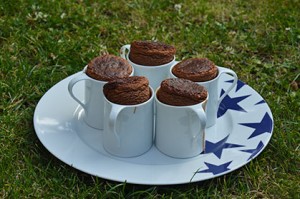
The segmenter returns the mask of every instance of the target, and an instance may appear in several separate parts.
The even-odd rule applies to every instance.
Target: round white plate
[[[186,183],[200,181],[217,177],[233,171],[241,167],[249,162],[263,151],[271,138],[274,124],[271,111],[264,99],[252,88],[239,80],[237,85],[224,99],[219,107],[217,123],[212,127],[206,129],[206,152],[196,157],[187,159],[178,159],[172,158],[160,153],[154,146],[148,152],[141,156],[133,158],[120,158],[112,156],[105,151],[102,146],[102,131],[91,128],[85,124],[82,118],[84,112],[70,96],[67,87],[68,83],[77,73],[57,83],[40,100],[35,110],[34,117],[34,125],[36,133],[42,144],[56,157],[67,164],[79,170],[92,175],[111,180],[136,184],[159,185],[181,184]],[[228,75],[224,75],[219,82],[219,87],[220,93],[229,86],[232,78]],[[75,94],[83,99],[83,84],[79,83],[74,88]]]

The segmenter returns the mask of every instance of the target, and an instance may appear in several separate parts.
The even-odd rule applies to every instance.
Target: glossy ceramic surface
[[[207,103],[208,97],[202,102],[194,105],[186,106],[173,106],[165,104],[159,101],[156,94],[155,100],[156,108],[155,143],[155,145],[159,151],[165,154],[175,158],[190,158],[198,155],[204,151],[204,145],[205,129],[207,121],[206,114],[204,110]]]
[[[68,82],[78,74],[74,74],[58,83],[49,90],[41,99],[36,107],[34,115],[34,125],[36,133],[41,142],[52,154],[65,163],[77,169],[92,175],[111,180],[139,184],[157,185],[178,184],[201,181],[217,177],[233,171],[248,163],[263,151],[271,139],[274,124],[271,111],[264,99],[252,88],[241,81],[238,81],[237,86],[227,95],[223,99],[218,109],[218,116],[216,125],[206,129],[206,152],[192,158],[182,159],[172,158],[161,153],[154,146],[146,153],[140,156],[132,158],[118,158],[107,153],[103,148],[101,142],[103,132],[90,127],[82,120],[84,111],[71,97],[68,92]],[[232,77],[224,75],[219,82],[219,94],[223,93],[232,82]],[[83,84],[78,83],[78,88],[74,91],[77,97],[84,97]]]
[[[153,143],[153,130],[154,118],[153,114],[154,110],[154,91],[150,87],[152,95],[150,99],[143,103],[134,105],[124,105],[116,104],[111,102],[106,98],[104,98],[104,126],[103,135],[102,139],[104,148],[110,153],[117,156],[122,157],[134,157],[143,154],[148,151],[151,147]]]

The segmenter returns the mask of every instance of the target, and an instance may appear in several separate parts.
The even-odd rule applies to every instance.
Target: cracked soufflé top
[[[162,81],[159,89],[157,92],[157,99],[161,102],[165,104],[176,106],[185,106],[194,105],[202,102],[207,99],[208,93],[206,89],[202,86],[192,81],[186,79],[176,78],[170,78]]]
[[[114,80],[109,82],[105,84],[103,88],[103,92],[106,98],[111,102],[116,103],[114,104],[129,105],[133,105],[142,103],[147,101],[151,96],[151,91],[149,86],[149,82],[147,78],[143,76],[130,76],[132,77],[128,77]]]
[[[96,57],[89,62],[86,70],[86,74],[92,78],[97,80],[104,81],[108,81],[120,78],[122,78],[130,76],[132,72],[132,67],[128,62],[128,61],[120,57],[114,55],[110,55],[109,54],[105,55]]]
[[[216,65],[213,62],[206,58],[191,58],[184,60],[175,65],[172,69],[172,72],[176,77],[188,79],[195,82],[199,82],[208,81],[214,79],[218,74],[218,69]]]
[[[165,64],[171,62],[174,58],[176,51],[175,47],[161,42],[149,41],[132,41],[130,49],[129,58],[132,62],[140,65],[149,66],[156,66]]]

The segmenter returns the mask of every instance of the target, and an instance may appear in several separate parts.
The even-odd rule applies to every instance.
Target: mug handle
[[[189,109],[193,111],[197,116],[199,120],[200,125],[203,129],[204,130],[206,126],[207,120],[207,118],[203,108],[202,107],[197,109],[189,108]],[[196,142],[198,136],[202,134],[200,134],[201,132],[202,131],[197,131],[199,132],[195,135],[192,135],[192,145],[195,146]]]
[[[118,143],[118,147],[121,147],[121,140],[120,136],[117,132],[116,126],[117,118],[120,113],[125,107],[123,106],[114,104],[113,106],[112,104],[112,108],[111,111],[109,115],[109,126],[110,128],[113,132],[116,138]]]
[[[126,59],[126,49],[129,53],[130,49],[130,46],[132,46],[128,44],[123,46],[122,46],[120,50],[120,56],[125,59]]]
[[[72,98],[82,106],[85,111],[87,107],[85,106],[87,105],[82,102],[74,95],[73,90],[74,85],[80,81],[87,80],[89,80],[84,71],[83,72],[71,80],[68,85],[68,90]]]
[[[224,92],[222,96],[221,95],[218,101],[218,106],[220,103],[224,98],[234,87],[235,86],[236,86],[238,79],[237,75],[236,74],[233,70],[227,68],[221,67],[219,65],[218,69],[219,67],[219,71],[220,75],[224,74],[228,74],[232,76],[234,78],[233,81],[233,82],[229,88]]]

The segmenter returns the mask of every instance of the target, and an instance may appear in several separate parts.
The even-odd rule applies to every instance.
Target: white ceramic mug
[[[158,149],[163,153],[169,156],[177,158],[188,158],[196,156],[200,154],[204,150],[205,144],[205,137],[206,115],[204,109],[206,105],[208,98],[204,101],[200,103],[195,105],[185,106],[174,106],[165,104],[161,102],[155,97],[156,112],[156,116],[155,139],[155,144]]]
[[[103,141],[103,145],[106,151],[113,155],[120,157],[133,157],[141,155],[149,150],[153,144],[153,125],[154,121],[153,116],[153,108],[154,96],[153,89],[151,88],[151,98],[145,102],[140,104],[132,105],[121,105],[110,102],[104,95],[104,124]]]
[[[207,117],[207,121],[206,128],[210,127],[216,124],[217,114],[218,108],[221,102],[226,95],[236,86],[238,79],[237,75],[236,74],[233,70],[226,68],[218,66],[217,65],[218,71],[218,76],[213,79],[208,81],[202,82],[195,82],[200,85],[204,86],[207,90],[209,94],[209,99],[207,105],[206,113]],[[233,81],[229,87],[221,96],[218,92],[218,85],[220,77],[223,74],[228,74],[230,75],[234,78]],[[173,65],[170,69],[170,77],[176,78],[176,77],[172,72],[172,70],[175,65]]]
[[[94,128],[102,130],[103,128],[104,106],[104,102],[103,87],[107,82],[108,81],[104,81],[96,80],[88,76],[86,73],[87,65],[82,72],[71,80],[68,85],[68,90],[71,96],[74,100],[80,104],[84,110],[84,121],[90,126]],[[73,90],[74,85],[81,81],[84,81],[85,84],[84,89],[84,100],[82,101],[75,96]],[[134,72],[134,70],[132,70],[132,72],[130,76],[132,76]]]
[[[161,81],[168,78],[169,74],[169,70],[171,66],[175,63],[175,55],[174,58],[171,62],[162,65],[154,66],[150,66],[140,65],[133,62],[129,59],[130,47],[131,45],[128,44],[121,47],[120,52],[120,56],[128,61],[130,64],[135,70],[135,75],[138,76],[144,76],[148,78],[150,86],[155,90],[160,86]]]

